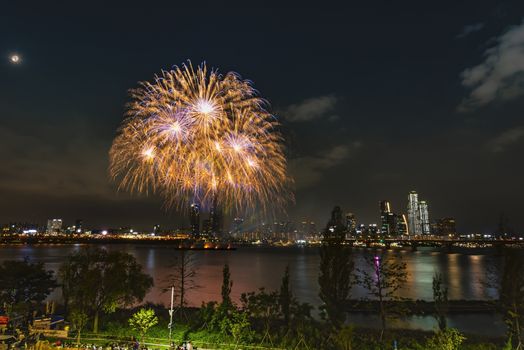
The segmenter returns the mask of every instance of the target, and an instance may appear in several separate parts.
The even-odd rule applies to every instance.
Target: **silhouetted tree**
[[[260,288],[258,292],[254,292],[242,293],[240,300],[242,305],[242,311],[255,321],[253,325],[254,327],[258,326],[259,330],[264,333],[263,340],[268,340],[272,343],[272,338],[273,332],[271,332],[271,327],[275,325],[280,315],[278,299],[279,296],[277,291],[267,292],[264,288]]]
[[[279,300],[280,310],[283,316],[286,326],[289,326],[290,317],[291,309],[291,305],[293,301],[293,298],[289,283],[289,266],[286,266],[285,272],[281,284],[279,296]]]
[[[221,292],[222,300],[222,304],[221,304],[223,308],[229,308],[232,306],[232,302],[230,294],[232,289],[233,281],[232,282],[228,263],[227,265],[226,263],[223,268],[223,280]]]
[[[344,244],[346,230],[342,220],[342,211],[338,206],[333,209],[331,217],[324,232],[322,243],[320,250],[320,269],[319,280],[320,292],[319,296],[323,303],[322,308],[326,315],[330,323],[335,329],[339,329],[346,320],[346,310],[352,283],[351,278],[354,264],[349,246]]]
[[[448,309],[448,288],[443,285],[443,278],[441,273],[435,272],[432,283],[434,304],[435,306],[435,314],[434,316],[438,324],[440,330],[443,331],[445,330],[447,326],[446,317]]]
[[[379,255],[369,255],[365,257],[365,261],[368,265],[368,269],[360,269],[358,281],[379,304],[379,313],[381,321],[381,333],[380,340],[382,341],[386,328],[386,320],[394,314],[393,302],[403,300],[398,296],[397,291],[404,286],[407,278],[406,264],[392,257],[388,257],[384,252]]]
[[[516,344],[516,349],[522,349],[524,346],[523,340],[524,324],[524,254],[519,250],[512,248],[507,248],[504,250],[503,263],[499,287],[500,306],[507,328],[508,338],[511,338]]]
[[[33,263],[26,259],[18,261],[4,261],[0,266],[0,301],[6,304],[10,310],[14,306],[23,304],[27,307],[32,303],[40,303],[58,286],[52,271],[46,270],[42,262]]]
[[[76,310],[90,315],[93,319],[93,332],[98,332],[100,314],[103,312],[110,313],[115,311],[117,307],[128,306],[142,301],[146,294],[153,284],[152,278],[148,275],[143,273],[141,266],[132,255],[118,251],[110,252],[98,249],[85,249],[70,255],[62,265],[59,272],[62,284],[67,292],[68,303]]]
[[[197,271],[196,268],[196,261],[194,252],[183,249],[179,249],[175,255],[174,262],[171,266],[172,273],[168,276],[168,280],[169,286],[163,290],[170,290],[171,287],[174,287],[174,293],[178,300],[178,309],[183,310],[187,303],[187,294],[191,291],[199,288],[195,279]]]

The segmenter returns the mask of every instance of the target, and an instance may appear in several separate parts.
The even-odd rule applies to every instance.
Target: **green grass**
[[[184,341],[191,340],[194,345],[200,348],[227,349],[234,348],[233,340],[219,333],[206,330],[191,330],[189,326],[184,324],[175,324],[172,334],[172,339],[176,344],[180,344]],[[103,330],[97,334],[93,334],[88,332],[84,332],[81,337],[83,343],[93,343],[103,345],[113,341],[118,342],[126,342],[131,341],[132,337],[138,337],[138,334],[129,327],[121,325],[117,323],[107,323]],[[162,345],[169,346],[169,332],[166,324],[160,324],[153,327],[149,330],[145,339],[145,343],[152,344],[159,344],[158,346],[153,345],[152,348],[158,348]],[[268,347],[257,346],[254,344],[238,344],[244,347],[264,349],[268,349]]]

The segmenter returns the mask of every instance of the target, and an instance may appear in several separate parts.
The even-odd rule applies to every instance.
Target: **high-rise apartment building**
[[[408,219],[409,235],[415,235],[430,234],[431,232],[428,204],[426,201],[419,201],[417,191],[410,191],[408,199]]]
[[[407,209],[408,215],[408,219],[409,235],[422,235],[422,227],[420,217],[420,211],[419,207],[418,194],[414,191],[410,191],[408,199],[408,205]]]
[[[420,217],[420,222],[422,229],[422,234],[428,235],[431,234],[428,205],[426,201],[420,201],[419,203]]]

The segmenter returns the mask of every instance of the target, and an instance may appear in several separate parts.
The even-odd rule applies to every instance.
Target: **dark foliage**
[[[344,244],[346,229],[342,221],[342,212],[340,207],[335,207],[330,220],[325,230],[321,248],[320,249],[320,271],[319,280],[320,292],[319,296],[323,303],[322,308],[331,324],[335,328],[340,328],[346,319],[345,307],[347,306],[352,284],[352,274],[354,266],[350,247]]]
[[[142,268],[131,254],[118,251],[110,252],[100,249],[85,249],[71,255],[61,266],[60,272],[65,302],[77,312],[85,313],[93,318],[93,331],[97,333],[100,312],[112,313],[117,307],[127,306],[142,301],[146,293],[153,286],[153,281],[150,276],[142,272]]]
[[[19,304],[41,303],[57,286],[57,284],[52,271],[47,271],[42,262],[33,263],[27,259],[20,261],[4,261],[0,266],[0,298],[1,302],[11,306]]]

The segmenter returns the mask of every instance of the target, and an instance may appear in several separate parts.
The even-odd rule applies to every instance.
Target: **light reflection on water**
[[[222,280],[222,268],[225,263],[229,263],[233,282],[232,297],[237,300],[243,292],[254,291],[261,287],[271,290],[278,290],[286,266],[289,265],[293,292],[300,301],[319,306],[318,291],[318,274],[319,256],[316,248],[252,248],[240,248],[235,251],[195,251],[197,270],[196,283],[202,287],[192,292],[188,297],[190,305],[198,306],[204,301],[220,300],[220,291]],[[432,278],[435,272],[441,272],[448,287],[450,299],[492,299],[497,297],[496,290],[485,285],[486,277],[492,269],[500,260],[493,250],[464,250],[455,249],[453,253],[442,252],[437,249],[421,248],[416,252],[406,249],[395,250],[394,254],[406,262],[409,275],[406,287],[402,291],[402,297],[427,300],[432,300]],[[167,285],[166,277],[169,273],[175,251],[167,245],[124,245],[115,244],[103,246],[109,250],[124,250],[135,256],[146,272],[154,278],[156,287],[145,297],[147,301],[168,304],[170,295],[160,290]],[[0,246],[0,260],[19,259],[26,257],[36,261],[43,261],[49,269],[56,271],[67,255],[81,248],[79,245],[51,245],[13,246]],[[469,331],[484,331],[482,326],[495,322],[495,326],[486,328],[495,333],[499,333],[504,328],[496,326],[499,321],[488,315],[456,315],[450,318],[450,324]],[[406,321],[400,321],[397,325],[431,330],[435,325],[431,317],[412,317]],[[355,262],[356,268],[364,268],[364,255],[374,251],[354,247]],[[351,315],[357,323],[374,324],[373,317],[368,315]],[[352,298],[366,297],[366,291],[357,285],[352,291]],[[52,298],[59,298],[59,292],[55,292]]]

